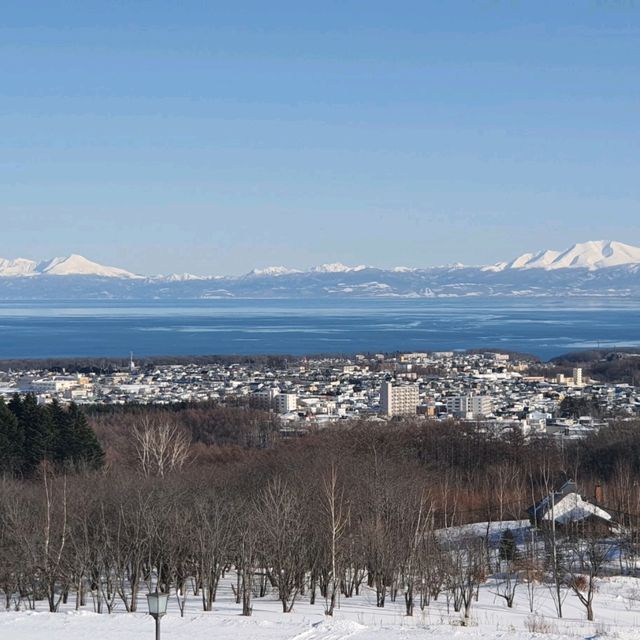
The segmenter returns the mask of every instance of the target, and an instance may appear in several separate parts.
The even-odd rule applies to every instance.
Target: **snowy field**
[[[402,595],[394,603],[389,600],[383,610],[375,607],[375,592],[365,589],[359,597],[342,600],[332,620],[323,614],[324,601],[319,597],[314,606],[309,605],[308,598],[300,598],[291,614],[281,614],[280,603],[272,596],[254,600],[253,617],[240,616],[240,605],[235,605],[231,589],[232,575],[221,581],[218,601],[213,612],[202,613],[198,599],[192,596],[188,601],[184,618],[180,617],[175,598],[170,601],[170,612],[162,621],[162,640],[339,640],[343,638],[405,640],[424,638],[447,639],[452,638],[576,638],[589,639],[602,638],[637,639],[640,627],[640,579],[625,576],[600,579],[594,604],[595,623],[586,622],[584,608],[570,592],[564,603],[564,619],[557,619],[548,587],[536,586],[534,603],[535,617],[530,613],[526,584],[518,587],[514,609],[508,609],[502,599],[495,596],[495,584],[490,580],[481,587],[479,601],[473,605],[469,626],[461,627],[461,613],[448,612],[444,595],[421,611],[417,605],[413,618],[405,617]],[[83,611],[76,612],[72,603],[54,615],[46,612],[46,602],[39,603],[36,611],[1,611],[0,616],[0,638],[15,640],[85,640],[154,638],[154,622],[146,613],[128,614],[119,609],[111,615],[94,613],[91,601]],[[141,602],[141,610],[146,611],[146,602]]]

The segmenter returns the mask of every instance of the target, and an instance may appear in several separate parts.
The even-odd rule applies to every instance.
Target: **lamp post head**
[[[152,616],[156,619],[160,618],[166,614],[169,596],[169,593],[162,593],[157,591],[147,594],[149,613]]]

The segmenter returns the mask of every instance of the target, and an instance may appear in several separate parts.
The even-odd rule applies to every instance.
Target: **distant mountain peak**
[[[314,273],[344,273],[362,271],[370,267],[362,264],[350,267],[342,263],[337,262],[335,263],[326,263],[313,267],[310,271]]]
[[[44,275],[68,276],[69,275],[81,275],[105,277],[132,278],[140,277],[123,269],[99,264],[77,254],[71,254],[70,256],[61,258],[55,258],[47,263],[39,265],[39,271]]]
[[[300,273],[300,271],[295,269],[291,269],[283,266],[272,266],[261,269],[254,269],[246,275],[251,276],[271,276],[275,277],[285,275],[289,275],[295,273]]]
[[[77,254],[72,254],[66,257],[58,257],[38,263],[34,261],[20,258],[13,260],[0,259],[0,276],[8,277],[23,276],[87,276],[117,278],[137,278],[141,277],[123,269],[102,265]]]
[[[616,241],[598,240],[578,243],[563,251],[549,250],[541,251],[535,254],[526,253],[509,262],[499,263],[483,268],[488,271],[502,271],[508,269],[536,269],[553,270],[569,268],[585,268],[592,271],[597,269],[627,265],[640,264],[640,248]]]
[[[163,279],[169,282],[179,282],[198,281],[210,279],[206,277],[189,273],[174,273],[167,276],[158,276],[159,279]]]
[[[0,276],[11,277],[16,277],[28,275],[34,271],[37,266],[37,263],[31,260],[19,258],[11,260],[0,258]]]
[[[317,273],[337,273],[348,272],[351,268],[346,265],[342,263],[337,262],[335,263],[327,263],[316,266],[311,269],[312,272]]]
[[[415,271],[416,269],[404,266],[397,266],[392,268],[393,273],[410,273]]]

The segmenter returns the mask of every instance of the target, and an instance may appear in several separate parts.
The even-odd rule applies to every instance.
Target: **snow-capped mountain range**
[[[421,298],[426,297],[575,295],[640,296],[640,248],[614,241],[590,241],[577,244],[563,251],[549,250],[523,254],[510,261],[483,266],[466,266],[459,263],[439,267],[419,268],[399,267],[384,269],[364,265],[348,266],[341,263],[324,264],[305,270],[276,266],[253,270],[242,276],[200,276],[187,273],[155,276],[142,276],[120,268],[102,265],[77,255],[38,262],[21,258],[10,260],[0,258],[0,299],[112,298],[117,299],[277,298],[306,297],[390,297]]]
[[[640,248],[614,241],[590,241],[576,244],[564,251],[545,250],[538,253],[526,253],[509,262],[503,262],[483,268],[486,270],[501,271],[505,269],[539,269],[552,270],[568,268],[585,268],[591,270],[633,264],[640,264]]]
[[[73,254],[67,257],[59,257],[40,262],[19,258],[12,260],[0,258],[0,277],[29,277],[41,275],[58,276],[87,276],[117,278],[137,278],[141,277],[120,268],[105,266],[89,260],[77,254]]]

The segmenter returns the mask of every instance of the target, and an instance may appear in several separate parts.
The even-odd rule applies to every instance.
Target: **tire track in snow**
[[[361,632],[367,630],[367,627],[352,621],[336,621],[328,622],[322,621],[312,625],[312,628],[294,636],[289,640],[345,640],[357,635]]]

